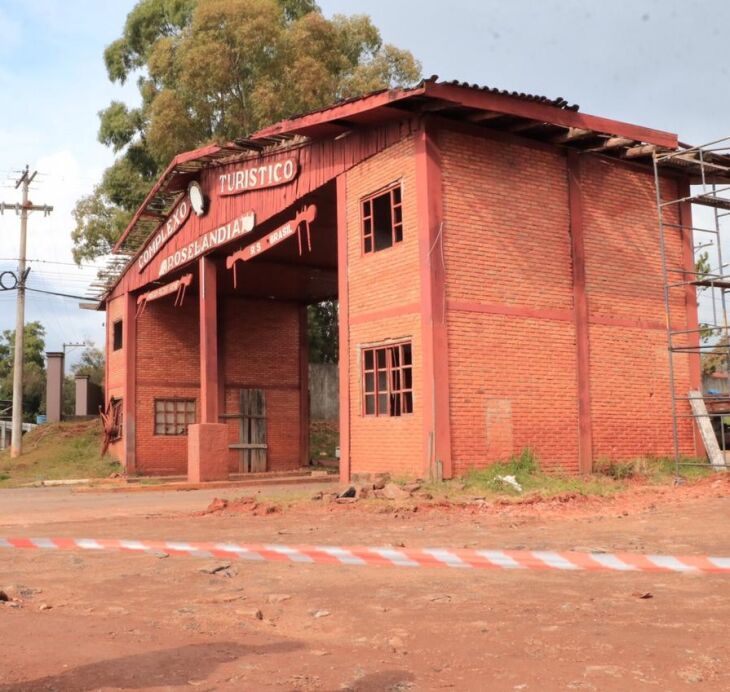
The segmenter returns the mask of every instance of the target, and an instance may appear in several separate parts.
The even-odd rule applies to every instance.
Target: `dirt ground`
[[[18,597],[18,606],[0,605],[0,690],[440,690],[678,690],[695,687],[730,691],[730,578],[720,575],[528,572],[388,568],[237,562],[213,574],[203,571],[221,562],[197,558],[144,555],[33,552],[0,550],[0,584]],[[282,512],[252,514],[249,510],[201,513],[211,501],[211,492],[145,494],[142,501],[119,495],[98,496],[46,489],[0,491],[0,535],[60,536],[320,544],[602,550],[627,550],[651,553],[729,555],[730,478],[720,477],[677,488],[637,488],[612,499],[561,498],[548,503],[428,508],[399,507],[387,502],[341,505],[304,502]],[[67,500],[75,506],[73,520],[63,519]],[[229,498],[252,493],[248,490],[224,493]]]

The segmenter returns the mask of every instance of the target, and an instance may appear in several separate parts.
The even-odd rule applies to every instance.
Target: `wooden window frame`
[[[398,181],[361,199],[360,205],[361,225],[361,236],[362,240],[361,249],[363,255],[374,254],[393,247],[403,241],[403,194],[402,183]],[[374,209],[375,200],[386,195],[389,195],[391,218],[391,244],[378,250],[375,246]]]
[[[111,337],[112,343],[112,350],[116,352],[123,349],[124,345],[123,340],[124,339],[123,332],[123,320],[119,319],[112,322],[112,333]]]
[[[154,399],[153,418],[153,435],[163,437],[173,437],[186,436],[188,433],[188,426],[196,422],[197,410],[197,402],[195,398],[181,397],[157,397]],[[171,424],[177,432],[167,432],[166,427]],[[167,417],[168,413],[172,413],[173,419],[172,423],[167,422]],[[162,421],[158,423],[158,413],[162,413],[164,417]],[[167,404],[172,404],[173,408],[171,412],[167,411]],[[162,411],[158,411],[158,404],[165,404]],[[186,405],[183,409],[178,409],[177,405],[182,403]],[[184,425],[183,431],[178,431],[180,425]],[[188,409],[187,404],[192,404],[192,410]],[[182,420],[177,419],[182,415]],[[163,430],[158,430],[161,425]]]
[[[369,417],[399,417],[411,415],[414,409],[413,392],[413,350],[411,341],[402,341],[398,342],[363,347],[361,351],[361,363],[362,415]],[[410,386],[406,388],[406,372],[410,373]],[[372,399],[372,410],[368,411],[368,399]],[[381,375],[384,375],[385,388],[382,387]],[[368,361],[371,353],[371,367],[368,366]]]
[[[111,412],[112,426],[110,430],[109,439],[112,443],[121,440],[123,436],[123,399],[112,397],[110,401],[110,408]]]

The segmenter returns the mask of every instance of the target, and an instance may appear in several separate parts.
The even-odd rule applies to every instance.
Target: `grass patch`
[[[622,489],[623,485],[612,479],[596,475],[580,476],[555,473],[546,473],[542,471],[532,450],[526,448],[522,453],[505,462],[493,464],[483,469],[471,470],[464,479],[465,489],[472,493],[476,491],[488,494],[519,496],[525,494],[538,493],[542,496],[548,497],[572,493],[587,495],[607,495]],[[500,479],[504,477],[513,477],[522,488],[522,492]]]
[[[681,460],[678,470],[674,458],[646,456],[630,460],[616,461],[601,459],[596,462],[596,474],[604,475],[615,480],[623,480],[641,478],[653,483],[663,484],[678,477],[685,480],[692,480],[706,477],[715,472],[707,460],[696,458],[685,458]]]
[[[319,459],[335,459],[335,452],[336,448],[339,444],[339,434],[338,423],[334,421],[313,420],[310,424],[310,457],[316,464]]]
[[[570,475],[557,472],[546,473],[542,470],[532,450],[526,448],[522,453],[504,462],[491,464],[485,468],[471,470],[465,477],[440,483],[430,483],[423,487],[432,494],[452,498],[468,496],[493,497],[537,495],[547,498],[571,494],[590,496],[609,496],[625,490],[632,481],[639,480],[658,485],[673,483],[676,477],[674,459],[659,457],[643,457],[628,461],[598,460],[594,473],[587,475]],[[680,477],[686,480],[700,479],[713,473],[712,467],[704,460],[687,458],[686,462],[691,465],[680,466]],[[521,492],[499,477],[512,476],[522,488]]]
[[[99,420],[76,422],[65,422],[38,426],[23,437],[23,455],[19,458],[11,459],[9,450],[0,451],[0,487],[13,487],[43,480],[54,480],[107,477],[113,472],[121,471],[120,464],[108,456],[100,457],[101,425]]]

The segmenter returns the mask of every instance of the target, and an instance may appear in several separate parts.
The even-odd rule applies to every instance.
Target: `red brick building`
[[[234,471],[295,469],[308,462],[308,422],[306,304],[338,298],[340,313],[340,474],[388,471],[399,475],[449,477],[532,448],[543,468],[587,471],[601,458],[618,459],[672,452],[672,426],[665,317],[652,152],[678,148],[676,135],[581,113],[567,102],[431,80],[410,89],[379,92],[280,123],[227,146],[211,146],[177,156],[156,184],[115,248],[134,255],[103,301],[108,314],[106,397],[115,406],[118,426],[112,448],[132,474],[185,474],[210,478]],[[686,227],[666,248],[678,265],[693,269],[689,207],[678,205],[666,211]],[[672,303],[672,318],[689,327],[697,326],[696,302],[693,288]],[[661,193],[678,198],[689,183],[683,170],[665,170]],[[685,390],[699,386],[699,362],[690,357],[675,375]],[[679,428],[682,451],[696,451],[690,421]]]

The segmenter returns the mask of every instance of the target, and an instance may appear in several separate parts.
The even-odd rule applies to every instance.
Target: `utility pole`
[[[21,176],[16,182],[15,190],[22,186],[22,203],[13,205],[4,203],[0,204],[0,213],[9,208],[15,208],[16,214],[20,214],[20,241],[19,250],[15,341],[13,377],[12,432],[11,439],[11,457],[15,458],[22,454],[23,382],[24,338],[25,303],[27,217],[30,211],[42,211],[46,217],[54,208],[48,205],[33,205],[29,200],[29,187],[38,172],[30,173],[27,165]]]

